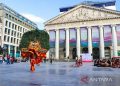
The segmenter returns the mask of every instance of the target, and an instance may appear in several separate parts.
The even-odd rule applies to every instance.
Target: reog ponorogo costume
[[[21,55],[23,59],[30,59],[30,65],[31,65],[30,69],[32,72],[35,71],[35,64],[39,64],[43,61],[42,60],[46,58],[46,54],[49,48],[49,34],[48,36],[47,32],[39,30],[31,30],[33,31],[26,32],[23,36],[21,40],[20,47],[21,51]]]
[[[35,67],[33,66],[36,64],[40,64],[38,63],[42,62],[42,60],[46,58],[46,54],[47,50],[40,47],[40,45],[38,48],[39,42],[30,42],[29,47],[27,48],[23,48],[21,54],[22,57],[25,58],[29,58],[30,59],[30,63],[31,65],[30,69],[32,72],[35,71]]]

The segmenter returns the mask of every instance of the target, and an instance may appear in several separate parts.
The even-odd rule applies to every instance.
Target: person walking
[[[70,60],[69,55],[67,58],[68,63]]]

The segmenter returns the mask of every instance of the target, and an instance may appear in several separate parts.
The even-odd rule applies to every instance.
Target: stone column
[[[66,30],[66,60],[69,55],[69,28],[64,29]]]
[[[80,57],[80,48],[81,50],[80,43],[80,28],[76,28],[77,32],[77,47],[76,45],[77,49],[77,55],[79,59]]]
[[[88,27],[88,53],[91,54],[92,54],[92,38],[91,31],[91,27]]]
[[[118,56],[117,49],[117,38],[116,29],[116,25],[111,25],[112,27],[112,39],[113,47],[112,45],[113,49],[113,56],[117,57]]]
[[[46,54],[46,59],[49,59],[49,49]],[[46,32],[49,34],[49,31],[47,30]],[[49,36],[50,36],[51,35],[49,35]]]
[[[99,26],[100,38],[100,58],[104,58],[105,56],[104,43],[104,35],[103,30],[103,26]]]
[[[59,57],[59,30],[56,30],[56,34],[55,47],[55,57],[58,61]]]

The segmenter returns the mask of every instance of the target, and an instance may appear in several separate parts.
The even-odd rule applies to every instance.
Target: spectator
[[[4,63],[3,62],[3,59],[1,55],[0,57],[0,64]]]
[[[10,64],[10,56],[11,55],[7,54],[7,64]]]

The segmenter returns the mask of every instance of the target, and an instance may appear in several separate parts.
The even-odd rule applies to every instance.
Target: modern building
[[[4,50],[5,53],[8,53],[12,56],[16,57],[20,57],[20,53],[19,46],[20,41],[23,34],[24,33],[30,30],[36,29],[37,27],[37,25],[33,22],[21,15],[12,9],[5,5],[1,3],[0,4],[0,45]]]
[[[96,5],[94,5],[94,1],[92,5],[87,3],[85,4],[81,4],[77,5],[71,9],[59,14],[59,15],[45,22],[45,29],[50,35],[50,47],[51,47],[47,55],[47,58],[51,58],[50,57],[57,59],[66,59],[69,55],[70,59],[75,59],[77,55],[79,58],[81,54],[90,54],[92,58],[92,59],[101,58],[106,58],[117,57],[120,50],[120,12],[112,8],[116,7],[115,6],[115,1],[111,2],[105,2],[105,3],[109,9],[105,7],[105,5],[102,7],[97,6],[103,4],[103,2],[100,3]],[[111,7],[112,9],[109,8]],[[62,8],[65,9],[67,8]]]

